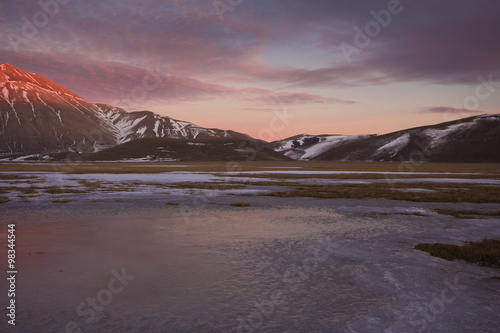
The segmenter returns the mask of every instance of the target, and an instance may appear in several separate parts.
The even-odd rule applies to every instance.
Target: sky
[[[65,86],[90,102],[110,104],[130,111],[147,110],[207,127],[235,130],[269,141],[300,134],[381,134],[407,128],[438,123],[479,114],[500,112],[500,1],[489,0],[385,0],[198,0],[84,0],[1,0],[0,5],[0,63],[8,63],[30,72],[35,72]]]

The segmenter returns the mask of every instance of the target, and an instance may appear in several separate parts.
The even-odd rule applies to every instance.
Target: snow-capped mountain
[[[193,144],[189,140],[201,140],[215,138],[240,140],[256,142],[256,140],[244,134],[225,130],[204,128],[191,123],[156,114],[149,111],[128,112],[119,108],[103,104],[90,103],[66,88],[40,75],[26,72],[10,64],[2,64],[0,68],[0,156],[8,156],[75,152],[86,153],[98,151],[138,139],[153,138],[182,139],[185,145]],[[471,117],[451,122],[405,130],[383,135],[359,135],[353,136],[331,135],[300,135],[267,144],[270,149],[289,158],[300,160],[388,161],[484,162],[500,162],[500,114]],[[264,143],[257,140],[258,146]],[[200,156],[207,152],[201,151]]]
[[[108,123],[102,122],[97,113],[97,107],[60,85],[39,75],[32,73],[28,73],[8,64],[2,64],[0,70],[0,152],[39,152],[61,150],[73,148],[82,151],[92,151],[97,146],[115,145],[115,139]]]
[[[274,150],[283,152],[291,158],[303,160],[371,161],[464,162],[500,162],[500,114],[471,117],[450,122],[404,130],[382,135],[334,136],[317,136],[303,135],[271,143],[270,145]]]
[[[371,135],[356,135],[352,136],[336,135],[321,135],[315,136],[313,135],[304,134],[278,141],[272,142],[267,146],[278,152],[282,153],[286,156],[296,160],[311,160],[333,148],[350,142],[354,142],[360,140],[371,137]]]
[[[0,153],[8,154],[19,153],[42,153],[72,151],[83,152],[91,152],[140,138],[158,137],[190,139],[212,137],[235,138],[243,139],[250,137],[237,132],[203,128],[194,124],[155,114],[148,111],[130,112],[108,105],[90,103],[66,88],[40,75],[26,72],[10,64],[2,64],[0,68]]]
[[[212,137],[235,138],[248,138],[247,135],[228,130],[212,129],[201,127],[191,123],[174,119],[167,116],[161,116],[149,111],[144,111],[126,112],[125,110],[102,104],[95,104],[99,109],[99,115],[104,121],[112,126],[114,135],[119,143],[124,143],[135,139],[156,137],[160,138],[187,139],[192,139]]]

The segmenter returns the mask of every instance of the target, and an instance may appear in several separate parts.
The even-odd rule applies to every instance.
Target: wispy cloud
[[[482,113],[481,111],[463,108],[446,107],[440,106],[435,106],[433,107],[427,107],[420,110],[419,109],[419,113],[439,113],[458,114],[475,114]]]

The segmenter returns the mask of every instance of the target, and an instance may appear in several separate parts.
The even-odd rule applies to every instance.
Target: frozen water
[[[484,268],[460,261],[449,262],[413,249],[419,242],[444,242],[457,244],[486,237],[500,237],[499,219],[461,220],[439,215],[417,205],[397,208],[380,199],[371,207],[363,205],[367,201],[357,200],[359,206],[344,212],[342,202],[330,200],[327,207],[322,207],[323,200],[309,201],[292,207],[275,199],[269,208],[260,208],[257,200],[249,209],[207,206],[194,211],[139,202],[118,205],[104,204],[47,207],[33,206],[31,214],[24,209],[13,209],[0,216],[1,223],[17,222],[19,268],[17,301],[24,306],[18,310],[17,328],[24,332],[63,332],[69,322],[76,322],[84,332],[293,332],[494,332],[498,327],[500,310],[498,282],[490,277],[500,274],[499,270]],[[110,282],[116,276],[114,271],[130,277],[121,291],[105,298]],[[92,320],[81,311],[93,309],[86,303],[90,296],[106,303]],[[403,216],[403,212],[420,212],[433,217]]]

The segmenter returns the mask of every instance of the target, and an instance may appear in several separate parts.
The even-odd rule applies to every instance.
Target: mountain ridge
[[[380,135],[316,135],[300,134],[289,138],[268,143],[235,131],[201,127],[192,123],[156,114],[148,110],[130,112],[108,104],[90,103],[75,93],[51,80],[35,73],[28,73],[10,64],[1,64],[0,69],[0,157],[36,155],[57,155],[59,159],[69,155],[78,156],[93,154],[91,158],[116,156],[122,159],[153,156],[154,159],[188,159],[190,151],[202,160],[210,159],[209,151],[225,161],[224,154],[240,159],[248,154],[258,156],[262,159],[277,159],[279,154],[286,160],[365,161],[407,161],[418,158],[423,162],[500,162],[500,114],[474,116],[438,124],[417,127]],[[164,144],[168,143],[177,148],[168,156],[154,147],[161,141],[145,140],[121,147],[130,142],[151,138],[167,139]],[[215,144],[210,139],[221,140],[232,146],[232,150],[223,145]],[[144,144],[144,152],[149,151],[154,155],[140,156],[140,144]],[[196,145],[210,147],[193,149]],[[249,151],[249,143],[255,151]],[[107,151],[101,155],[98,151]]]
[[[89,153],[137,139],[151,137],[163,137],[185,139],[208,137],[250,138],[248,135],[229,130],[210,129],[166,116],[162,116],[149,111],[140,111],[128,112],[120,108],[108,105],[88,102],[75,93],[43,76],[26,72],[12,65],[2,63],[0,70],[0,153],[45,153],[71,151]]]
[[[331,136],[325,135],[317,136],[303,135],[273,142],[268,145],[272,148],[282,152],[287,156],[300,160],[362,161],[373,161],[400,162],[416,160],[424,162],[500,162],[500,114],[485,114],[432,125],[421,126],[380,135]]]

